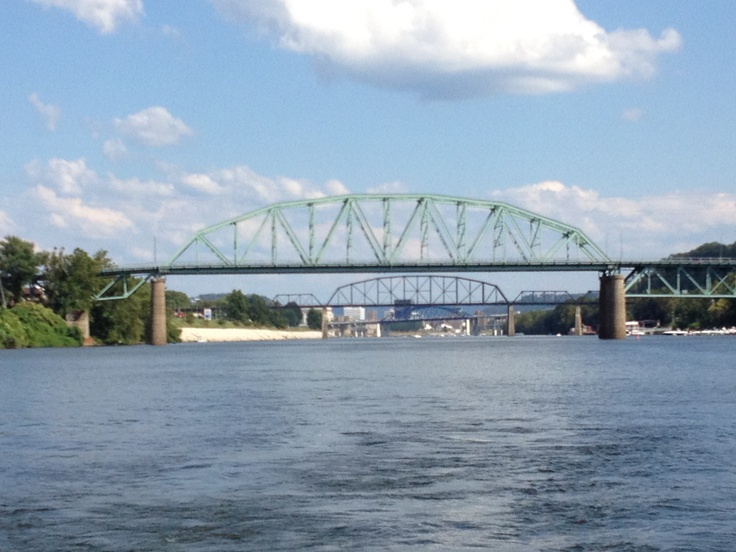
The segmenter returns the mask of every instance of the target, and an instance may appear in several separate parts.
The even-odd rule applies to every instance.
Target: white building
[[[344,307],[343,311],[343,315],[348,318],[354,321],[365,321],[365,307]]]

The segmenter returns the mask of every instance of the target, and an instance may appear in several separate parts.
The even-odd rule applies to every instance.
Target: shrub
[[[26,331],[27,343],[21,346],[37,347],[59,347],[80,346],[82,342],[81,334],[78,330],[69,328],[64,320],[49,309],[39,304],[30,302],[22,302],[13,307],[12,312]]]

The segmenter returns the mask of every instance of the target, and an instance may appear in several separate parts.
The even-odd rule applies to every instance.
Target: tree
[[[312,308],[307,312],[307,325],[310,329],[317,330],[322,329],[322,311]]]
[[[24,286],[30,285],[35,283],[41,263],[43,259],[43,255],[35,252],[33,244],[14,236],[7,236],[0,244],[0,289],[2,297],[3,307],[7,307],[10,298],[15,302],[21,301]],[[5,296],[6,289],[10,297]]]
[[[93,305],[91,316],[90,329],[91,335],[105,344],[138,344],[144,341],[147,322],[150,318],[150,284],[145,284],[134,294],[125,300],[117,300],[99,301]],[[113,293],[123,291],[112,289]],[[135,285],[134,280],[128,285]]]
[[[176,312],[191,306],[191,302],[188,296],[184,293],[179,291],[171,290],[165,290],[165,299],[167,307],[173,312]]]
[[[102,289],[104,281],[99,275],[100,269],[110,263],[106,251],[99,251],[94,257],[90,257],[84,250],[77,248],[70,254],[66,254],[63,249],[53,251],[46,255],[44,271],[42,277],[48,306],[62,317],[76,310],[82,310],[90,312],[94,303],[94,295]]]
[[[249,300],[240,290],[234,290],[223,298],[225,316],[227,319],[239,322],[247,322],[251,319],[250,315]]]
[[[300,325],[302,318],[302,312],[300,307],[294,302],[290,302],[282,309],[282,313],[285,317],[290,327],[294,327]]]
[[[258,295],[253,294],[248,296],[248,300],[250,313],[250,318],[255,325],[262,325],[260,326],[270,325],[270,310],[266,299]]]

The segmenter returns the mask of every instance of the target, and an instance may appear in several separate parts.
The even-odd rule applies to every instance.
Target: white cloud
[[[396,194],[407,193],[408,189],[404,183],[397,181],[385,183],[372,187],[367,190],[368,193],[377,194]]]
[[[246,166],[241,165],[216,171],[209,175],[214,180],[224,187],[227,194],[233,196],[247,197],[262,204],[267,204],[282,201],[316,198],[334,194],[336,191],[340,193],[347,193],[347,189],[339,182],[335,180],[329,180],[323,188],[310,182],[286,177],[271,178],[259,175]]]
[[[640,108],[630,108],[623,111],[622,116],[624,120],[631,122],[637,122],[642,119],[645,114],[644,110]]]
[[[51,183],[61,194],[74,196],[81,194],[84,188],[98,182],[98,176],[95,171],[88,168],[84,157],[77,160],[67,160],[53,157],[44,168],[36,161],[29,163],[26,167],[26,173],[33,180]]]
[[[183,183],[193,189],[206,194],[215,195],[222,193],[222,187],[209,176],[205,174],[187,174],[182,180]]]
[[[675,30],[667,29],[656,39],[643,29],[608,32],[582,14],[572,0],[457,0],[450,2],[429,0],[211,0],[219,10],[234,20],[258,26],[263,32],[274,35],[282,48],[312,56],[326,70],[344,74],[375,85],[412,90],[429,97],[458,97],[505,93],[539,94],[572,90],[589,84],[652,76],[658,54],[678,50],[682,40]]]
[[[171,183],[159,182],[152,180],[142,180],[137,178],[119,179],[113,175],[109,175],[109,184],[112,189],[125,195],[146,197],[149,201],[151,197],[169,197],[174,194],[175,188]]]
[[[113,123],[119,131],[131,136],[148,146],[159,147],[177,144],[183,137],[193,135],[194,131],[187,126],[182,120],[175,117],[164,107],[154,106],[131,115],[124,119],[115,119]]]
[[[124,21],[135,21],[144,13],[142,0],[31,0],[45,7],[54,7],[69,11],[79,20],[95,28],[104,35],[114,32]]]
[[[95,207],[87,205],[79,197],[67,198],[58,196],[53,189],[40,185],[32,190],[33,195],[44,205],[48,212],[51,224],[59,228],[80,230],[86,234],[103,237],[109,237],[114,235],[118,232],[129,230],[133,227],[131,220],[122,212],[104,207]],[[129,239],[129,233],[120,238]]]
[[[675,191],[661,196],[628,197],[604,196],[596,191],[553,181],[549,181],[516,188],[493,192],[491,197],[579,228],[611,256],[618,257],[620,253],[627,258],[656,258],[678,252],[683,252],[709,241],[736,242],[736,194]]]
[[[103,153],[110,161],[116,161],[124,158],[127,156],[128,152],[126,145],[120,138],[113,138],[105,141],[103,145]]]
[[[0,236],[5,236],[13,232],[15,228],[15,224],[9,215],[5,211],[0,210]]]
[[[44,119],[46,124],[46,128],[50,131],[55,131],[57,128],[58,122],[61,116],[61,110],[58,105],[48,104],[41,101],[37,93],[33,93],[28,97],[29,101]]]

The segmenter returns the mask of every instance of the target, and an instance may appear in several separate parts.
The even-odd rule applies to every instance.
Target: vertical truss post
[[[314,263],[314,251],[315,229],[315,219],[314,204],[312,203],[308,204],[309,213],[309,251],[308,255],[310,263]]]
[[[237,260],[238,240],[238,232],[237,223],[233,223],[233,264],[237,266]]]
[[[427,205],[425,201],[421,198],[420,234],[421,234],[420,240],[421,238],[420,258],[422,261],[425,260],[425,256],[428,246],[428,220]]]
[[[458,202],[456,209],[456,247],[458,254],[458,260],[462,261],[466,261],[466,204],[463,202]]]
[[[277,264],[277,226],[276,217],[274,212],[270,212],[271,220],[271,250],[272,264]]]
[[[390,249],[391,251],[391,226],[390,203],[390,198],[383,198],[383,247],[384,259],[391,259]]]
[[[352,204],[348,206],[346,217],[346,229],[347,235],[346,240],[346,262],[350,263],[350,258],[352,246],[353,238],[353,215]]]

